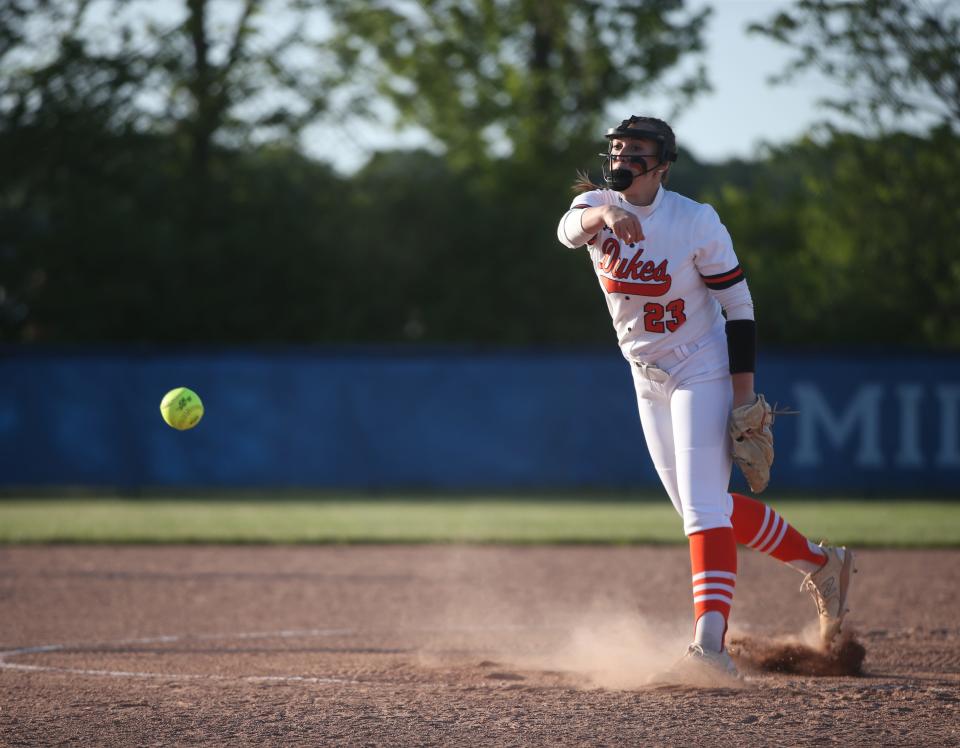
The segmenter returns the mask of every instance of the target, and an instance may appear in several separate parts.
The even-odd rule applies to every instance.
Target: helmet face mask
[[[603,159],[602,172],[604,181],[611,190],[622,191],[628,189],[634,178],[634,172],[628,168],[613,168],[613,160],[640,166],[640,174],[645,175],[655,168],[667,162],[676,161],[677,157],[675,146],[664,131],[648,125],[643,118],[632,116],[614,128],[610,128],[605,135],[609,143],[607,152],[598,154]],[[657,144],[657,155],[621,154],[613,151],[613,140],[647,140]],[[648,159],[657,158],[653,166],[648,166]],[[635,123],[639,123],[640,127],[631,127]]]

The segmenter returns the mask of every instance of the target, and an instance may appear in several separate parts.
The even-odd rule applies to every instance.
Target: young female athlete
[[[728,233],[714,209],[663,188],[677,154],[673,130],[660,119],[633,116],[607,132],[608,151],[602,155],[605,189],[582,177],[577,183],[578,194],[558,224],[558,239],[571,249],[586,245],[610,312],[623,355],[630,362],[644,435],[654,465],[676,510],[682,517],[690,549],[695,625],[694,639],[683,662],[692,667],[705,667],[735,676],[737,670],[723,645],[736,582],[737,542],[773,556],[806,574],[803,587],[812,593],[818,608],[823,646],[829,647],[840,632],[853,565],[853,553],[843,548],[813,544],[766,504],[728,491],[732,462],[728,426],[732,409],[759,402],[754,387],[756,336],[752,298]]]

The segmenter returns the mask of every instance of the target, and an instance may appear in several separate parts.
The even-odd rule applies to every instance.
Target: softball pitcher
[[[823,646],[831,647],[840,631],[853,567],[853,553],[843,548],[813,544],[768,505],[728,490],[733,459],[739,464],[755,494],[766,488],[773,456],[771,427],[774,415],[762,395],[755,394],[756,329],[752,299],[730,237],[713,208],[665,189],[671,165],[678,158],[674,133],[667,123],[654,118],[633,116],[607,131],[608,149],[602,154],[604,187],[593,184],[582,174],[575,188],[579,193],[558,224],[558,239],[569,248],[586,246],[609,310],[622,352],[631,367],[645,440],[657,472],[683,523],[690,550],[694,612],[694,640],[680,664],[736,677],[737,671],[724,645],[737,576],[737,542],[770,555],[806,574],[802,587],[812,593],[818,609]]]

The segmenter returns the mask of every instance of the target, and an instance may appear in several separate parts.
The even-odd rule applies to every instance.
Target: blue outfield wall
[[[59,350],[14,347],[0,350],[0,376],[6,395],[0,402],[0,486],[110,486],[122,489],[268,487],[380,489],[657,488],[659,484],[644,444],[628,366],[615,350],[480,350],[413,348],[373,349],[357,348],[199,351]],[[861,354],[768,353],[761,356],[759,384],[769,399],[798,409],[800,414],[778,419],[772,489],[878,493],[897,492],[960,495],[960,356]],[[164,392],[181,384],[195,389],[205,402],[206,416],[194,430],[180,433],[164,425],[157,408]],[[743,488],[742,478],[734,471],[733,487]]]

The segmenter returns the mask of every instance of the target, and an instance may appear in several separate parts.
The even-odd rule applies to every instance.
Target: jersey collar
[[[642,217],[648,217],[654,213],[663,200],[665,191],[662,185],[658,187],[658,191],[652,203],[646,206],[638,206],[634,205],[625,199],[622,194],[619,194],[621,202],[626,204],[633,211],[637,213]]]

